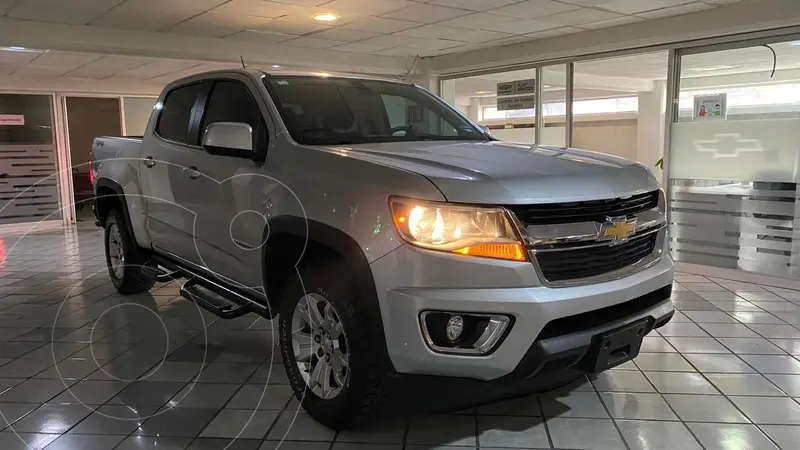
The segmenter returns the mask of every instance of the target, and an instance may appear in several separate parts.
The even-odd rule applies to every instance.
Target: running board
[[[231,319],[239,317],[254,311],[252,307],[248,305],[235,303],[209,289],[202,286],[192,279],[186,282],[180,289],[180,295],[218,316],[224,319]]]
[[[179,270],[172,271],[168,271],[152,263],[149,263],[142,266],[140,270],[143,276],[156,282],[166,283],[182,276]]]

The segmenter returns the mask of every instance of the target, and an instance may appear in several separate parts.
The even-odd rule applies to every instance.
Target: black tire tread
[[[118,292],[124,295],[132,295],[144,292],[150,290],[153,286],[155,282],[151,279],[146,277],[141,271],[141,267],[148,262],[144,258],[142,249],[138,248],[133,237],[119,208],[114,208],[109,211],[105,224],[105,232],[106,258],[110,276]],[[116,224],[119,229],[126,261],[126,265],[122,280],[117,279],[111,270],[110,263],[110,259],[108,255],[107,238],[108,229],[112,223]]]

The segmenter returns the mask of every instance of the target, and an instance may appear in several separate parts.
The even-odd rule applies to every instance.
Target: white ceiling
[[[394,56],[427,56],[467,51],[478,48],[519,42],[689,13],[737,3],[741,0],[337,0],[0,0],[0,15],[6,18],[117,29],[161,32],[264,44]],[[335,23],[320,23],[311,18],[317,13],[334,13],[340,17]],[[98,62],[90,69],[93,76],[104,71]]]

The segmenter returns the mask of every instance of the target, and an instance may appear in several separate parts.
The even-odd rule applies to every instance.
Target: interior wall
[[[143,136],[155,104],[158,98],[128,97],[123,97],[124,120],[125,126],[125,136]]]
[[[95,137],[107,135],[118,136],[122,134],[121,126],[119,98],[83,97],[66,97],[67,128],[72,167],[81,173],[88,173],[88,165],[92,144]]]
[[[614,155],[633,160],[638,160],[637,148],[638,130],[638,120],[621,120],[617,121],[578,122],[573,125],[573,147]],[[648,161],[638,161],[644,163]]]

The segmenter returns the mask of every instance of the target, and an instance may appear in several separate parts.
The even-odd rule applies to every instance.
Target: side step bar
[[[235,303],[217,294],[213,291],[205,288],[192,279],[186,282],[180,289],[180,295],[222,318],[229,319],[240,317],[248,313],[253,312],[253,308],[247,305]]]
[[[253,312],[267,318],[271,317],[269,309],[264,305],[250,298],[227,287],[211,278],[191,271],[183,267],[179,267],[171,271],[160,266],[156,262],[145,265],[140,269],[143,275],[158,282],[169,282],[179,278],[186,278],[187,280],[180,289],[180,295],[218,316],[225,319],[232,319]]]

